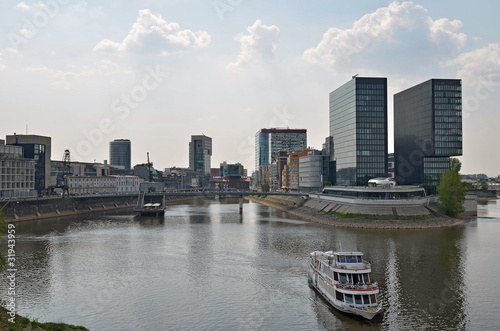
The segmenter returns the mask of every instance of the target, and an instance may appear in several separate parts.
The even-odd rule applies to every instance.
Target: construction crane
[[[71,173],[70,152],[67,148],[64,152],[63,157],[62,163],[60,165],[56,180],[56,187],[54,188],[58,188],[62,189],[63,193],[63,197],[67,194],[69,193],[69,189],[67,181],[67,177],[72,174]]]

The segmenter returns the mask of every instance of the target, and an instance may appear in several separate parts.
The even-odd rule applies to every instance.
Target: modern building
[[[110,142],[109,157],[110,165],[120,166],[124,166],[124,169],[127,170],[131,169],[131,141],[127,139],[116,139]]]
[[[24,154],[22,146],[17,146],[5,145],[5,140],[0,140],[0,198],[21,197],[32,197],[37,195],[35,189],[35,161],[32,159],[27,159],[22,155]]]
[[[257,181],[262,185],[269,185],[272,190],[278,189],[278,172],[283,171],[277,167],[280,151],[291,152],[301,151],[307,147],[307,129],[274,128],[262,129],[256,133],[256,153],[255,168],[257,172]]]
[[[388,135],[387,126],[387,78],[371,78],[354,76],[350,81],[330,93],[329,98],[330,135],[333,139],[336,164],[336,185],[366,186],[370,178],[386,176],[387,172]]]
[[[323,157],[324,155],[323,162],[323,182],[330,183],[327,185],[332,185],[336,183],[336,163],[335,159],[334,148],[333,137],[330,136],[325,138],[325,142],[322,147]]]
[[[394,135],[395,149],[394,153],[395,171],[395,179],[399,184],[408,185],[422,184],[429,194],[434,194],[439,183],[441,175],[450,167],[450,156],[462,156],[462,83],[460,79],[431,79],[394,95]]]
[[[51,138],[37,135],[21,135],[15,134],[6,136],[6,144],[9,145],[21,146],[23,149],[23,158],[33,160],[35,161],[35,182],[34,187],[39,196],[45,195],[50,182],[51,177]]]
[[[304,192],[313,192],[311,191],[320,192],[323,188],[323,164],[325,156],[323,155],[322,151],[310,151],[307,155],[300,158],[299,167],[299,191]]]
[[[191,141],[189,144],[189,167],[197,173],[198,177],[198,187],[205,187],[209,185],[211,164],[212,148],[212,138],[204,135],[191,135]]]

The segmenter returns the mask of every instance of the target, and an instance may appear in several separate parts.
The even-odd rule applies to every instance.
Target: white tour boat
[[[363,253],[359,252],[345,252],[341,251],[337,252],[329,251],[325,252],[315,251],[310,254],[310,262],[309,283],[321,296],[335,308],[343,312],[358,315],[370,320],[378,314],[383,312],[382,306],[378,301],[377,295],[379,292],[379,287],[378,283],[370,279],[371,265],[362,259]]]

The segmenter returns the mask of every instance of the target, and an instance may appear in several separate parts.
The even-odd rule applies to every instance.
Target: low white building
[[[324,156],[321,151],[310,151],[307,156],[300,157],[299,170],[299,191],[307,192],[316,191],[321,191],[323,187],[323,175],[323,160]]]
[[[109,176],[111,177],[115,177],[116,179],[116,193],[120,194],[121,193],[138,193],[140,188],[140,183],[143,182],[143,179],[136,176]]]
[[[113,175],[109,176],[69,176],[68,181],[69,193],[78,195],[87,194],[113,194],[134,193],[138,193],[142,179],[136,176],[120,176]]]

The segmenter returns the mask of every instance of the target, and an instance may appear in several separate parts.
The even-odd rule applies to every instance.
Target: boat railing
[[[371,264],[368,262],[364,260],[363,261],[362,263],[354,263],[334,262],[333,265],[329,264],[330,265],[337,268],[346,269],[367,269],[371,268]]]
[[[335,284],[335,287],[343,289],[352,290],[375,290],[379,288],[379,286],[377,282],[366,283],[360,284],[362,283],[357,284],[349,283],[340,283],[340,282]]]

